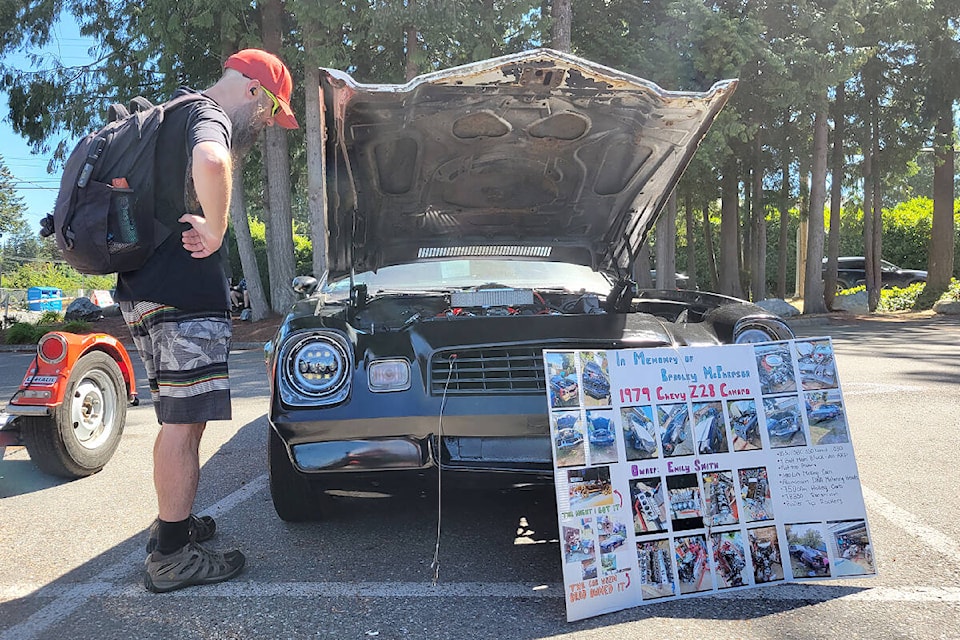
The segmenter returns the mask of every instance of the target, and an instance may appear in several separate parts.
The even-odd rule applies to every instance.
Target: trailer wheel
[[[22,423],[21,432],[24,443],[33,462],[42,470],[53,475],[74,479],[89,476],[101,470],[116,451],[124,427],[128,394],[122,374],[115,360],[104,352],[92,351],[81,357],[74,366],[69,378],[63,403],[54,409],[51,417],[21,417]]]

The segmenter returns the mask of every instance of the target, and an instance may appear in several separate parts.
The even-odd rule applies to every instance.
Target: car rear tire
[[[32,461],[44,472],[73,480],[100,472],[118,448],[124,426],[128,394],[126,384],[119,367],[113,358],[101,351],[93,351],[81,357],[74,366],[68,380],[63,402],[52,410],[52,417],[21,416],[21,435]]]
[[[321,519],[329,506],[330,498],[319,488],[319,483],[311,480],[295,469],[283,441],[271,426],[268,437],[268,467],[271,496],[276,513],[283,520],[289,522],[307,522]]]

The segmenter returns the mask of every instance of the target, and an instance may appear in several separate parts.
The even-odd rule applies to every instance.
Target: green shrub
[[[880,299],[878,305],[878,311],[899,311],[913,309],[917,299],[922,293],[927,283],[919,282],[903,288],[893,287],[881,290]]]
[[[89,332],[89,325],[86,321],[80,320],[73,320],[63,324],[58,330],[71,333],[83,334]]]
[[[947,290],[942,295],[940,299],[941,301],[948,302],[960,301],[960,282],[955,277],[951,282]]]
[[[60,313],[56,311],[50,310],[45,310],[42,314],[36,324],[41,325],[48,325],[57,323],[61,321],[62,317]]]
[[[34,344],[38,343],[41,337],[48,331],[48,327],[29,323],[17,322],[7,329],[5,336],[5,342],[8,344]]]
[[[901,311],[913,309],[917,299],[922,293],[925,287],[925,283],[916,283],[904,288],[893,287],[881,289],[877,310],[879,312],[884,312]],[[837,296],[843,296],[850,295],[867,290],[863,284],[852,288],[839,290]]]
[[[837,292],[837,296],[842,296],[851,295],[866,290],[866,285],[860,285],[845,289],[840,288]]]
[[[65,264],[57,264],[46,262],[27,262],[10,271],[4,269],[2,276],[2,287],[17,289],[27,289],[34,286],[42,286],[59,288],[68,295],[80,289],[90,290],[97,289],[110,290],[116,286],[116,275],[96,276],[84,275]]]
[[[65,323],[56,322],[52,323],[43,321],[50,318],[46,315],[53,312],[48,312],[36,323],[18,322],[9,327],[4,334],[4,343],[9,344],[36,344],[49,331],[63,331],[72,333],[83,334],[89,332],[89,324],[81,320],[75,320]]]

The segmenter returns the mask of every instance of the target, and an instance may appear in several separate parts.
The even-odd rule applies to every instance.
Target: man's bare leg
[[[199,454],[199,445],[205,426],[204,422],[191,424],[163,424],[157,436],[154,447],[154,483],[157,497],[160,520],[167,522],[177,522],[187,519],[190,515],[196,495],[200,475]]]

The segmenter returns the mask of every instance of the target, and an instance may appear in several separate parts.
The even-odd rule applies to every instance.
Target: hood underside
[[[351,271],[375,270],[383,266],[429,259],[478,256],[523,257],[578,263],[613,273],[626,270],[706,131],[735,88],[735,80],[720,82],[704,93],[668,92],[647,81],[567,54],[541,49],[484,61],[422,76],[402,85],[362,85],[340,70],[320,69],[320,83],[325,112],[330,276],[335,278]]]

